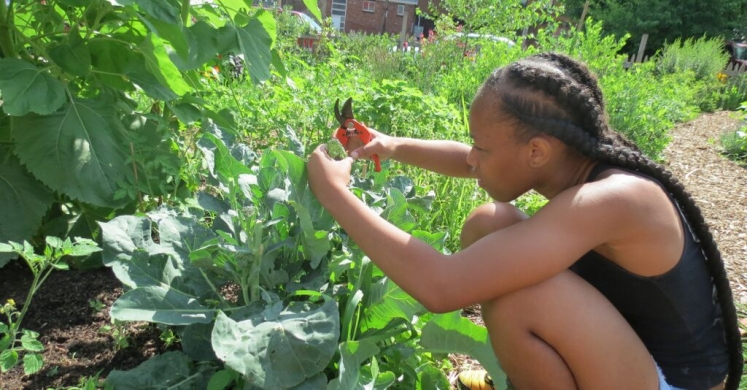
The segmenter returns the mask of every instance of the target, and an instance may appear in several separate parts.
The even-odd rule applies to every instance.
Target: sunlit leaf
[[[41,354],[33,353],[25,354],[23,358],[24,374],[29,375],[33,374],[39,371],[43,366],[43,358]]]
[[[333,390],[364,389],[360,382],[362,378],[361,367],[365,361],[378,354],[380,350],[376,345],[377,344],[365,339],[358,341],[351,341],[340,343],[339,348],[340,358],[339,377],[330,382],[328,389]]]
[[[13,58],[1,58],[0,63],[0,93],[3,99],[2,109],[8,114],[15,116],[21,116],[32,112],[42,115],[53,113],[66,103],[65,85],[42,69],[22,60]]]
[[[212,335],[212,345],[218,357],[228,366],[242,374],[250,386],[254,387],[272,389],[288,388],[299,384],[323,371],[335,353],[340,330],[339,314],[335,300],[331,300],[318,307],[294,301],[272,321],[259,318],[236,322],[222,313],[218,315]]]
[[[110,314],[113,320],[124,321],[144,321],[170,325],[188,325],[198,323],[211,323],[216,310],[203,306],[197,301],[197,297],[183,291],[179,291],[168,286],[147,286],[128,291],[115,301],[112,306]]]
[[[167,86],[180,96],[193,90],[184,80],[180,72],[170,59],[164,47],[163,42],[159,37],[153,34],[149,34],[147,38],[138,46],[145,57],[145,67],[153,74],[154,74],[160,83]]]
[[[320,9],[319,10],[318,1],[316,0],[303,0],[303,2],[305,6],[309,11],[316,19],[318,22],[322,22],[323,20]]]
[[[15,152],[31,173],[52,189],[66,194],[73,198],[104,207],[113,207],[120,206],[125,202],[114,200],[114,193],[118,189],[117,182],[123,180],[125,176],[124,170],[130,169],[120,138],[123,131],[122,124],[116,116],[113,107],[99,101],[76,101],[66,105],[63,109],[50,115],[42,116],[31,114],[21,117],[14,117],[12,121],[13,136],[16,143]]]
[[[0,372],[5,372],[12,368],[17,364],[18,360],[18,354],[15,350],[5,349],[0,354]]]
[[[164,0],[134,0],[143,12],[150,16],[167,23],[176,24],[180,23],[179,14],[180,16],[180,11],[175,2]]]
[[[505,383],[505,375],[498,362],[489,340],[487,329],[474,323],[470,319],[461,316],[459,312],[454,312],[435,315],[423,328],[420,341],[420,345],[428,351],[436,353],[462,353],[478,360],[482,366],[486,369],[496,383]]]
[[[207,389],[209,380],[213,375],[216,368],[212,365],[193,365],[191,360],[182,351],[170,351],[152,357],[139,366],[127,371],[114,370],[107,375],[105,382],[105,387],[120,390],[163,389],[177,390],[200,389]]]

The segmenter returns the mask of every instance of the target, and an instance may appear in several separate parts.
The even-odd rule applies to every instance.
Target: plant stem
[[[7,6],[5,0],[1,0],[0,3],[0,49],[4,58],[16,58],[18,55],[14,47],[11,32],[12,9]]]

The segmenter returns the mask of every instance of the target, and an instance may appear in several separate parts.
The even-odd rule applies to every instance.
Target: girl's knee
[[[521,211],[509,203],[494,202],[480,206],[471,212],[466,219],[461,232],[460,238],[460,242],[462,249],[467,247],[481,238],[489,234],[519,222],[527,218],[526,214]]]

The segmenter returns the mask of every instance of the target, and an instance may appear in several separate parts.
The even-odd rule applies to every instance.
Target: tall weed
[[[666,45],[656,57],[656,71],[660,74],[666,74],[677,73],[685,71],[693,71],[697,80],[713,80],[717,74],[723,70],[729,59],[729,55],[723,50],[723,38],[711,38],[704,36],[696,39],[690,38],[683,41],[679,38],[670,44]]]
[[[719,37],[713,38],[704,36],[698,39],[690,38],[685,40],[677,39],[673,43],[665,45],[663,49],[657,54],[654,60],[656,64],[654,73],[660,76],[692,72],[697,83],[693,85],[693,89],[697,90],[698,104],[701,111],[712,112],[720,108],[724,108],[728,105],[732,105],[733,96],[739,93],[738,88],[734,89],[734,85],[726,85],[722,82],[724,74],[722,72],[729,59],[729,55],[723,50],[723,39]]]

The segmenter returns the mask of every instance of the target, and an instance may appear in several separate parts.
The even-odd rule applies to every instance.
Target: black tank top
[[[683,253],[677,264],[668,272],[654,277],[645,277],[628,271],[592,250],[571,266],[571,270],[597,288],[621,313],[641,339],[661,369],[670,385],[686,389],[708,389],[722,382],[727,374],[729,360],[721,310],[716,300],[714,287],[700,246],[680,208],[670,195],[670,199],[677,208],[685,234],[685,240]],[[598,164],[590,172],[587,182],[594,181],[601,171],[614,168],[626,170],[618,167]],[[636,172],[630,172],[639,176],[648,177]]]

